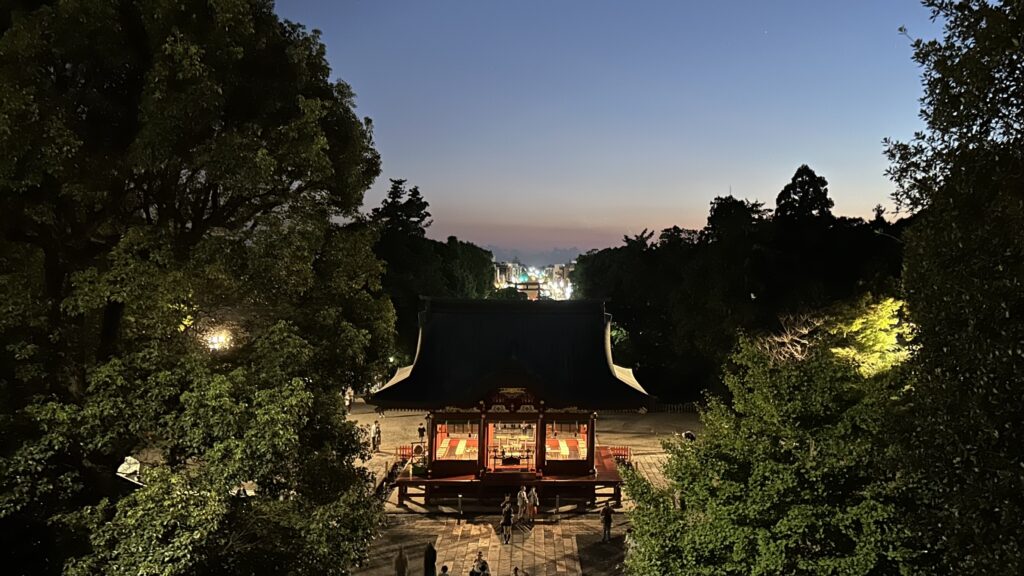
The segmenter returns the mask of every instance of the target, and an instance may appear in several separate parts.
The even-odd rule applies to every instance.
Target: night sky
[[[906,138],[923,125],[918,117],[919,69],[911,60],[910,40],[897,31],[902,24],[913,37],[933,37],[938,27],[916,0],[587,2],[381,1],[282,0],[277,9],[282,16],[322,31],[333,72],[356,90],[358,113],[374,119],[376,145],[383,158],[383,174],[365,200],[368,208],[378,204],[392,177],[420,186],[435,218],[429,234],[438,239],[453,234],[508,256],[511,249],[536,263],[618,243],[624,234],[677,225],[698,229],[704,224],[711,198],[728,194],[763,201],[769,206],[800,164],[806,163],[828,179],[837,215],[869,216],[876,203],[891,206],[882,137]]]

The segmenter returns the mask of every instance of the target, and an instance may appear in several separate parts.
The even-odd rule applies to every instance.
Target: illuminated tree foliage
[[[787,323],[788,330],[764,338],[741,338],[725,378],[733,403],[713,399],[701,414],[705,429],[695,442],[680,438],[666,443],[671,458],[665,471],[672,489],[659,492],[637,473],[627,472],[627,489],[638,505],[631,515],[634,543],[626,557],[630,574],[706,574],[710,575],[795,574],[894,574],[907,554],[897,506],[895,475],[886,468],[887,420],[900,394],[900,381],[892,372],[873,369],[882,365],[893,367],[905,356],[898,302],[888,299],[872,304],[861,304],[831,320],[802,319]],[[877,342],[901,343],[879,349]]]
[[[892,298],[887,298],[869,307],[865,313],[846,321],[840,321],[832,328],[832,332],[851,342],[831,349],[834,354],[853,363],[862,376],[869,377],[889,371],[896,366],[905,362],[910,356],[912,349],[908,344],[913,338],[913,327],[902,319],[903,302]]]
[[[905,509],[921,553],[915,560],[916,571],[925,574],[1016,574],[1024,572],[1024,338],[1024,48],[1024,3],[1010,2],[928,0],[924,2],[945,25],[940,39],[914,41],[915,60],[922,66],[924,91],[921,114],[928,128],[909,142],[890,142],[891,174],[899,186],[896,198],[921,213],[908,234],[904,278],[909,310],[919,329],[920,350],[913,359],[914,370],[897,444],[897,462],[915,497]]]
[[[318,35],[276,17],[268,0],[95,0],[86,2],[31,1],[8,3],[0,16],[0,488],[0,535],[5,573],[130,574],[345,574],[364,557],[379,515],[364,472],[353,463],[362,452],[361,434],[344,416],[338,392],[346,385],[362,387],[379,375],[391,350],[393,310],[379,283],[383,268],[371,250],[377,235],[357,214],[363,194],[380,170],[368,123],[355,116],[349,86],[332,81]],[[113,474],[127,455],[142,461],[141,488]],[[255,482],[255,495],[242,496],[240,484]]]

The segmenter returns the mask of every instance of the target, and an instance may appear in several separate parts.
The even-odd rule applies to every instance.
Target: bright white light
[[[220,329],[208,333],[205,337],[205,341],[208,347],[212,351],[217,351],[224,350],[231,347],[232,343],[232,337],[230,332],[225,329]]]

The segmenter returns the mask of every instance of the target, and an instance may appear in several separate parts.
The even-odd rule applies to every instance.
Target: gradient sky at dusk
[[[902,24],[915,37],[935,35],[938,27],[916,0],[744,1],[479,1],[277,0],[278,13],[322,32],[335,76],[347,81],[357,93],[358,114],[373,118],[376,144],[383,158],[383,174],[365,200],[368,208],[378,204],[391,178],[404,178],[421,188],[435,219],[429,235],[439,238],[452,234],[481,245],[517,249],[525,255],[553,248],[593,248],[618,244],[624,234],[672,226],[702,228],[712,198],[729,194],[763,201],[769,206],[800,164],[806,163],[828,179],[837,215],[868,216],[876,204],[890,205],[891,184],[884,176],[883,137],[907,138],[923,124],[918,118],[919,70],[911,60],[910,40],[897,31]]]

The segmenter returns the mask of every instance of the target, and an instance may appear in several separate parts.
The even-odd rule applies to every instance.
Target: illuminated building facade
[[[425,473],[403,483],[423,487],[428,496],[443,496],[446,491],[472,492],[464,484],[473,484],[483,496],[488,486],[503,487],[510,483],[534,485],[541,491],[555,487],[585,495],[600,486],[613,487],[618,497],[620,479],[608,449],[596,445],[597,418],[599,410],[641,410],[647,406],[648,396],[628,369],[613,365],[610,344],[610,316],[605,313],[603,301],[476,301],[428,300],[420,319],[420,337],[415,363],[399,369],[389,383],[371,397],[371,402],[384,410],[422,410],[428,413],[428,440],[425,452]],[[400,479],[400,501],[405,492]]]

